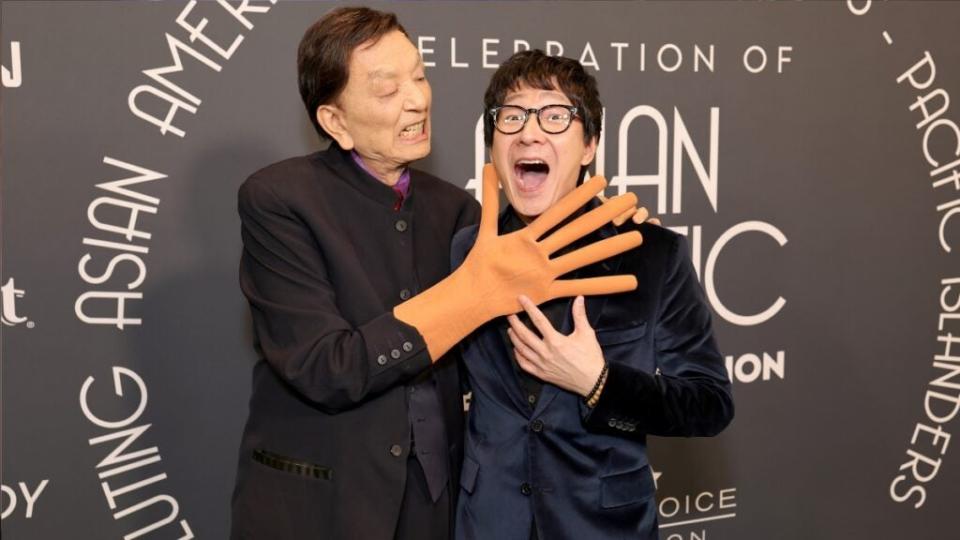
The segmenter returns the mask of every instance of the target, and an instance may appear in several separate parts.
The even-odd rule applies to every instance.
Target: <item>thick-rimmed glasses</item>
[[[539,126],[545,132],[549,134],[560,134],[567,130],[578,113],[578,107],[570,105],[553,104],[538,108],[525,108],[513,105],[507,105],[491,108],[489,112],[493,118],[496,129],[505,134],[515,134],[521,131],[531,115],[536,115]]]

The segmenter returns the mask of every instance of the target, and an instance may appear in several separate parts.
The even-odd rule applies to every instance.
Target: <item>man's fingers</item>
[[[515,348],[514,350],[514,354],[521,369],[534,376],[540,377],[540,375],[537,363],[532,359],[527,356],[521,351]]]
[[[482,201],[481,218],[479,226],[478,236],[496,236],[499,210],[499,180],[495,167],[490,163],[484,164],[482,183]]]
[[[654,217],[646,220],[647,222],[658,226],[662,226],[662,223],[660,219],[656,217]]]
[[[583,296],[577,296],[574,300],[572,308],[572,317],[574,324],[574,332],[581,331],[592,330],[587,315],[585,307],[585,301]]]
[[[518,341],[523,344],[537,355],[545,353],[546,347],[541,338],[520,321],[516,315],[509,315],[508,320],[509,324],[508,333],[514,341]]]
[[[527,226],[527,230],[531,232],[535,238],[538,238],[553,228],[603,190],[606,186],[606,180],[600,176],[595,176],[566,195]]]
[[[542,247],[548,255],[601,227],[629,209],[635,206],[637,199],[635,194],[629,193],[612,198],[600,206],[581,216],[552,234],[541,242]]]
[[[556,332],[549,320],[542,312],[528,297],[521,295],[519,298],[520,303],[543,338],[545,338]]]
[[[637,231],[629,231],[629,232],[610,237],[596,242],[552,260],[550,264],[558,276],[563,275],[574,270],[614,256],[639,246],[642,242],[642,235]]]
[[[639,207],[633,215],[632,218],[633,222],[639,225],[646,221],[649,217],[649,211],[644,207]]]
[[[588,296],[595,295],[612,294],[631,291],[637,289],[637,281],[635,276],[629,275],[614,275],[601,277],[565,280],[557,280],[549,287],[548,294],[550,299],[583,295]]]
[[[508,329],[508,335],[515,350],[531,361],[540,356],[537,353],[518,337],[516,333],[512,329]]]

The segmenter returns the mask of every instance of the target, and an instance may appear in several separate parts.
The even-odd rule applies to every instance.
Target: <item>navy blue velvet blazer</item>
[[[531,408],[513,366],[514,360],[495,323],[485,325],[461,344],[473,396],[468,416],[455,536],[460,539],[528,540],[534,525],[540,539],[657,539],[655,488],[646,453],[646,436],[712,436],[726,428],[734,413],[729,379],[713,336],[709,312],[682,236],[655,225],[630,223],[618,230],[640,230],[645,240],[639,248],[580,270],[575,278],[628,273],[637,276],[639,289],[628,293],[586,298],[586,310],[609,367],[609,377],[597,407],[590,410],[579,396],[545,383],[535,407]],[[460,265],[476,239],[477,226],[461,229],[451,244],[453,267]],[[592,235],[594,241],[619,233],[609,224]],[[567,334],[573,329],[568,307],[562,331]]]

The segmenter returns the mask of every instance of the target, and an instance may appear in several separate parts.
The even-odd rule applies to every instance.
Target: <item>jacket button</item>
[[[386,364],[387,362],[387,357],[382,354],[377,357],[377,363],[382,366]]]
[[[390,447],[390,454],[394,456],[395,457],[400,457],[403,451],[402,446],[395,444]]]
[[[533,432],[539,433],[543,430],[544,424],[542,420],[538,419],[536,419],[531,423],[530,428]]]
[[[400,351],[398,349],[395,349],[391,350],[390,354],[393,359],[399,359],[401,355]]]
[[[406,221],[401,219],[397,221],[396,220],[395,226],[396,230],[400,232],[403,232],[407,230],[408,225]]]
[[[411,342],[407,341],[402,344],[402,347],[403,351],[407,352],[411,352],[413,349],[413,345]]]
[[[520,490],[523,495],[528,496],[532,493],[532,489],[528,482],[523,482],[521,485]]]
[[[407,300],[411,297],[411,293],[409,289],[402,289],[399,294],[401,300]]]
[[[612,418],[610,420],[609,418],[607,425],[612,428],[616,427],[617,425],[617,420]]]

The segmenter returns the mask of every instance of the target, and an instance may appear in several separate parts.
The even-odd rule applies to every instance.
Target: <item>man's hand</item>
[[[524,295],[518,299],[538,331],[539,336],[523,324],[516,315],[508,315],[510,327],[508,331],[519,366],[525,371],[541,380],[584,397],[590,393],[598,379],[604,364],[603,354],[594,331],[587,318],[583,296],[576,297],[573,303],[572,314],[574,329],[570,335],[564,335],[556,330],[545,315]]]
[[[504,235],[498,235],[498,178],[495,168],[489,164],[484,169],[482,210],[476,243],[459,268],[439,283],[394,308],[396,318],[413,326],[420,332],[434,361],[474,330],[492,318],[519,312],[522,308],[517,299],[523,293],[536,304],[560,297],[609,294],[634,290],[638,284],[634,275],[620,275],[575,279],[558,279],[569,272],[635,248],[643,242],[639,231],[631,231],[597,241],[566,254],[551,258],[559,250],[596,230],[635,205],[636,197],[631,192],[614,198],[550,232],[607,186],[604,178],[596,176],[567,194],[523,229]]]
[[[623,213],[616,217],[612,222],[617,227],[623,225],[627,220],[632,218],[633,222],[638,225],[647,222],[658,226],[662,226],[661,220],[657,217],[649,217],[649,212],[645,207],[629,208]],[[602,193],[597,196],[602,201],[606,203],[607,199]]]

